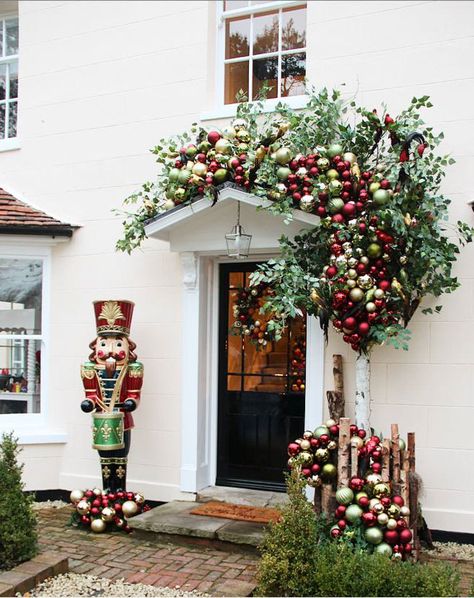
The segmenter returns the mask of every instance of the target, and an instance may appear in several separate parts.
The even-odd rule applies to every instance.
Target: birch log
[[[355,413],[356,425],[360,428],[362,428],[368,432],[370,429],[370,360],[369,355],[361,354],[357,357],[356,364],[356,385],[355,408]]]
[[[350,469],[350,418],[341,418],[339,422],[338,472],[338,488],[348,487],[349,483],[349,479],[351,474]]]

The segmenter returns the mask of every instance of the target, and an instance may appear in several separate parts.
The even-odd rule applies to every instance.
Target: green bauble
[[[355,504],[350,504],[347,508],[345,513],[345,517],[349,522],[354,523],[359,520],[363,512],[363,511],[360,506],[359,506]]]
[[[331,181],[334,180],[338,180],[340,177],[338,171],[335,169],[329,169],[326,173],[327,178]]]
[[[325,480],[331,480],[335,478],[337,474],[337,469],[335,465],[331,463],[326,463],[323,467],[321,472],[322,476]]]
[[[375,547],[374,551],[375,553],[384,555],[388,557],[391,557],[393,552],[392,547],[388,544],[384,542],[382,542]]]
[[[226,180],[228,173],[227,169],[221,168],[214,173],[214,181],[217,185],[222,183]]]
[[[190,170],[186,169],[181,169],[179,172],[178,179],[179,183],[185,185],[189,180],[190,179],[192,174]]]
[[[349,488],[343,487],[345,488],[341,488],[336,491],[336,499],[339,504],[344,505],[348,505],[353,502],[354,495],[353,491]]]
[[[327,435],[329,434],[329,430],[326,426],[322,425],[318,427],[317,427],[314,432],[313,435],[317,438],[318,438],[322,435]]]
[[[370,527],[365,530],[364,536],[367,542],[374,545],[377,545],[381,543],[383,538],[383,533],[381,529],[377,527]]]
[[[338,198],[331,198],[327,204],[327,208],[330,213],[333,214],[340,212],[340,211],[344,205],[344,201],[342,199]]]
[[[337,143],[334,143],[329,146],[326,153],[329,158],[332,158],[338,155],[342,157],[344,150],[341,144]]]
[[[368,247],[367,251],[367,255],[371,258],[374,259],[379,258],[382,254],[382,250],[381,246],[377,243],[371,243]]]
[[[283,165],[287,164],[292,158],[292,153],[290,149],[285,147],[282,147],[277,150],[275,154],[275,159],[278,164]]]
[[[331,180],[328,185],[329,192],[331,196],[331,197],[335,197],[339,195],[341,193],[342,189],[342,183],[338,180]]]
[[[376,190],[372,197],[373,200],[376,206],[381,207],[385,205],[389,202],[390,198],[390,194],[387,190],[383,189],[380,189]]]
[[[179,177],[180,171],[180,169],[176,168],[172,168],[169,173],[169,180],[172,182],[177,182]]]
[[[279,167],[277,171],[277,175],[278,179],[282,181],[286,181],[291,173],[291,170],[287,167],[281,166],[283,167]]]
[[[404,439],[400,438],[399,441],[399,446],[400,450],[404,451],[406,448],[406,444]]]

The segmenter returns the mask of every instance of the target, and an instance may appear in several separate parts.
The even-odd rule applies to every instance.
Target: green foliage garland
[[[269,210],[290,219],[295,207],[319,216],[320,222],[291,240],[282,236],[280,258],[264,264],[252,277],[253,284],[271,286],[274,291],[265,304],[267,311],[277,315],[267,324],[277,339],[289,318],[306,312],[318,317],[326,333],[330,321],[355,351],[368,353],[375,344],[389,343],[407,349],[409,336],[406,326],[425,296],[452,292],[460,285],[451,271],[461,245],[472,240],[473,230],[462,221],[450,227],[447,214],[450,201],[439,191],[446,169],[454,160],[435,152],[444,135],[436,133],[421,120],[420,109],[431,108],[428,96],[413,98],[408,108],[392,119],[384,106],[380,114],[344,101],[338,91],[329,92],[324,89],[318,93],[312,92],[305,110],[295,111],[281,103],[272,114],[263,114],[262,102],[239,104],[237,118],[222,131],[208,130],[195,124],[190,132],[159,143],[153,150],[161,169],[156,183],[144,183],[142,190],[125,201],[127,205],[137,204],[138,209],[124,220],[124,238],[117,242],[117,249],[130,252],[145,238],[144,225],[147,219],[203,196],[218,202],[219,185],[229,181],[249,192],[271,200]]]

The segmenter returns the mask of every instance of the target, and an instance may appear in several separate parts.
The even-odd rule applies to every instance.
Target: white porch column
[[[181,407],[182,411],[181,420],[181,448],[182,452],[180,485],[183,492],[197,492],[198,444],[198,425],[199,355],[199,326],[200,304],[199,281],[199,260],[194,252],[184,252],[180,254],[183,272],[183,309],[182,332],[183,336],[182,351],[182,394]]]

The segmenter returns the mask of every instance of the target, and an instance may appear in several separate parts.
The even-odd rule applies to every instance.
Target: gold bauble
[[[394,518],[396,518],[400,516],[400,508],[399,506],[395,504],[391,504],[388,509],[387,511],[390,516]]]
[[[74,489],[70,494],[70,501],[73,503],[77,503],[83,498],[84,494],[84,492],[83,491],[79,489]]]
[[[374,296],[375,298],[380,300],[381,299],[385,296],[385,292],[382,289],[378,288],[374,291]]]
[[[360,258],[360,262],[365,265],[369,264],[369,258],[366,256],[362,255]]]
[[[359,276],[357,280],[358,286],[362,289],[366,290],[370,289],[373,285],[373,280],[369,275],[365,274],[360,276]]]
[[[218,153],[226,154],[230,153],[231,149],[231,144],[228,139],[221,138],[216,142],[215,147],[215,151]]]
[[[80,500],[76,506],[76,508],[77,512],[81,515],[85,515],[89,512],[91,507],[90,506],[89,502],[86,500]]]
[[[373,505],[375,506],[372,507],[372,511],[378,515],[382,514],[384,511],[384,507],[381,502],[379,502]],[[387,519],[388,521],[388,516]]]
[[[406,517],[410,515],[410,509],[406,506],[402,506],[400,509],[400,514],[402,517]]]
[[[354,269],[349,269],[347,273],[348,278],[354,280],[357,278],[357,271]]]
[[[380,474],[371,473],[366,476],[366,482],[370,485],[374,486],[382,481],[382,478]]]
[[[358,262],[357,258],[353,257],[350,257],[347,262],[347,263],[350,268],[354,268],[357,266]]]
[[[357,447],[359,450],[364,445],[364,441],[358,436],[353,436],[351,439],[351,445]]]
[[[123,503],[122,508],[123,515],[127,518],[131,517],[137,513],[138,509],[138,508],[137,504],[133,501],[127,501]]]
[[[240,129],[236,134],[237,139],[241,142],[247,144],[250,142],[251,138],[250,134],[247,130],[243,129]]]
[[[247,123],[244,119],[238,118],[237,118],[233,120],[231,124],[235,130],[237,132],[243,129],[246,129],[247,125]]]
[[[193,174],[199,177],[203,177],[207,174],[208,168],[206,164],[199,162],[194,165],[192,170]]]
[[[376,498],[371,498],[369,502],[369,509],[372,510],[376,504],[381,504],[380,500]]]
[[[90,526],[92,531],[96,533],[102,533],[104,532],[106,528],[106,524],[102,519],[98,518],[92,521]]]
[[[384,483],[378,483],[374,486],[373,491],[373,495],[378,498],[386,497],[390,495],[390,487],[388,484]]]
[[[347,264],[347,259],[344,255],[340,255],[336,257],[335,264],[339,269],[341,268],[345,268]]]
[[[332,440],[328,442],[327,447],[330,450],[335,450],[338,446],[337,442],[334,440]]]
[[[112,521],[115,515],[115,510],[112,508],[108,507],[104,507],[102,510],[101,515],[102,520],[106,522]]]
[[[357,157],[354,153],[350,152],[347,152],[343,154],[343,160],[346,161],[350,162],[351,166],[357,162]]]
[[[387,524],[389,520],[389,516],[385,513],[380,513],[377,518],[378,523],[381,525],[387,525]]]
[[[95,496],[100,496],[102,494],[102,490],[96,487],[91,491],[93,492]]]
[[[349,296],[351,300],[355,302],[359,302],[363,300],[365,296],[365,294],[363,290],[359,288],[353,288],[350,292]]]
[[[232,126],[227,126],[222,130],[222,134],[225,139],[234,139],[236,135],[236,131],[234,127]]]
[[[300,446],[303,451],[309,451],[311,447],[311,443],[309,440],[305,439],[303,439]]]
[[[329,428],[333,426],[337,425],[337,424],[336,420],[332,419],[330,419],[326,421],[325,425]]]
[[[168,199],[163,203],[163,207],[166,211],[174,208],[176,204],[175,203],[172,199]]]
[[[357,285],[355,280],[349,279],[346,283],[347,287],[351,289],[355,288]]]
[[[317,448],[315,455],[317,460],[321,462],[325,462],[328,461],[329,457],[329,453],[328,449],[324,448],[319,448],[318,450]]]
[[[386,523],[387,529],[392,530],[396,529],[398,524],[396,520],[392,518],[389,518],[387,524]]]
[[[376,307],[375,303],[371,302],[368,302],[366,305],[366,311],[369,313],[373,313],[376,311]]]
[[[310,430],[306,430],[303,434],[303,439],[310,440],[313,438],[313,432]]]
[[[298,456],[299,461],[304,465],[308,465],[313,463],[313,454],[307,451],[302,451]]]

